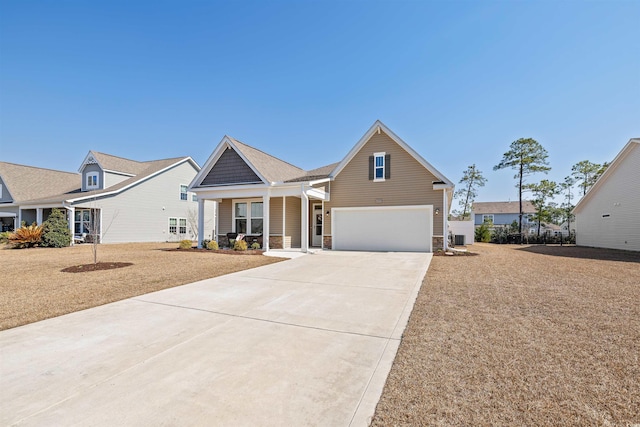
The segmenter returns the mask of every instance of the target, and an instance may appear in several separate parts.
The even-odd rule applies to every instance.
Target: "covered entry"
[[[433,207],[429,205],[419,205],[415,206],[360,207],[348,208],[332,208],[332,232],[333,250],[389,251],[420,252],[430,252],[432,248],[432,228]]]

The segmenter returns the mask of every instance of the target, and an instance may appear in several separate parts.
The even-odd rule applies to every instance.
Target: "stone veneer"
[[[283,243],[282,236],[270,236],[269,239],[269,248],[272,249],[283,249]]]
[[[332,249],[332,237],[330,236],[323,236],[323,248],[326,249]]]
[[[440,236],[436,236],[432,237],[432,251],[435,252],[435,251],[444,249],[444,237]]]

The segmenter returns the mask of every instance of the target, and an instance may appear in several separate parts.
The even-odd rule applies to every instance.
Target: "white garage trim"
[[[432,252],[433,224],[433,205],[410,205],[408,206],[384,206],[332,208],[332,247],[336,250],[392,251]]]

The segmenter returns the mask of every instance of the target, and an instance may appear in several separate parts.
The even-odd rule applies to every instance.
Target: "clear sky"
[[[477,201],[517,200],[513,170],[492,171],[513,140],[532,136],[548,150],[552,172],[532,178],[563,180],[573,164],[585,159],[599,163],[612,159],[630,138],[640,136],[640,1],[303,1],[28,1],[0,0],[0,160],[62,170],[76,170],[90,149],[140,161],[188,155],[202,165],[225,133],[307,170],[340,160],[378,118],[456,184],[468,165],[475,163],[488,180]]]

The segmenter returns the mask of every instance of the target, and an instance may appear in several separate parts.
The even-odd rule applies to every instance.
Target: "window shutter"
[[[386,154],[385,157],[385,179],[390,179],[390,154]]]
[[[369,180],[373,180],[374,178],[374,156],[369,156]]]

